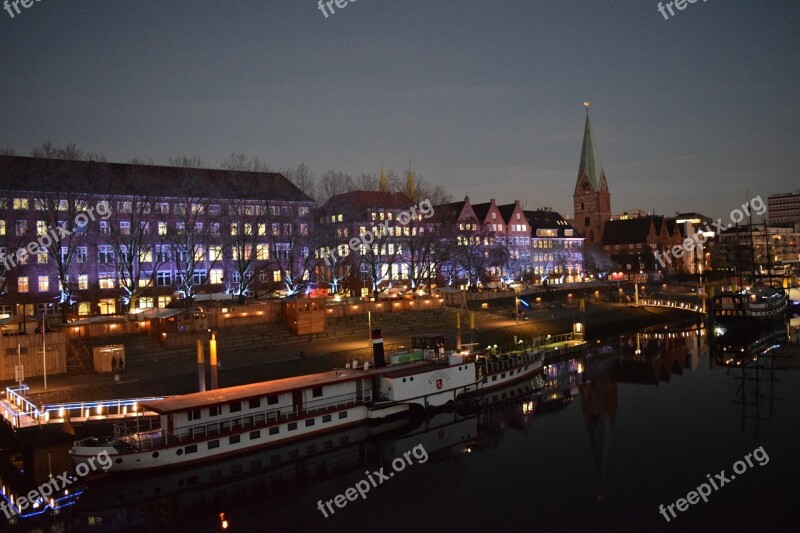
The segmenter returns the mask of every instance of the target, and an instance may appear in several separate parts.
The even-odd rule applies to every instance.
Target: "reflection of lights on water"
[[[225,513],[220,513],[219,518],[220,516],[222,530],[223,529],[227,529],[229,525],[229,523],[225,517]]]
[[[523,402],[522,408],[523,414],[531,414],[533,413],[535,409],[535,405],[533,401],[529,401],[524,403]]]

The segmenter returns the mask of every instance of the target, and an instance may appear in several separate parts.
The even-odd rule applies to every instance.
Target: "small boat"
[[[114,439],[87,438],[75,442],[69,453],[76,463],[85,463],[106,451],[112,460],[110,473],[170,468],[228,457],[266,446],[277,445],[367,423],[378,423],[386,419],[411,415],[412,411],[440,408],[452,404],[458,399],[477,395],[530,378],[542,372],[544,355],[542,351],[525,351],[493,357],[467,353],[445,353],[442,342],[433,349],[425,348],[418,354],[393,354],[390,359],[398,364],[386,365],[380,329],[373,332],[374,367],[365,362],[362,368],[355,362],[344,369],[177,396],[141,403],[140,408],[157,414],[158,418],[141,421],[135,426],[115,426]]]

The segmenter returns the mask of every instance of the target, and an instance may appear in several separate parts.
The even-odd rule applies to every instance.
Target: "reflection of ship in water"
[[[715,335],[712,348],[715,364],[719,366],[736,367],[752,363],[758,362],[759,356],[770,352],[775,348],[785,343],[787,338],[786,327],[781,323],[759,329],[751,329],[727,328],[719,326],[715,327]]]
[[[138,526],[146,526],[153,530],[180,530],[194,524],[208,524],[216,520],[220,508],[232,513],[241,505],[269,502],[271,506],[278,506],[299,489],[368,468],[377,467],[422,443],[432,461],[445,460],[497,442],[499,428],[527,428],[541,400],[531,381],[497,390],[478,412],[443,411],[416,421],[400,420],[374,427],[362,426],[296,442],[192,469],[132,479],[112,477],[90,483],[72,513],[73,523],[79,530],[116,531]]]
[[[775,324],[761,329],[732,329],[716,328],[712,351],[716,365],[727,368],[727,373],[732,376],[736,389],[734,402],[741,406],[742,432],[747,432],[748,422],[752,422],[753,435],[758,436],[761,422],[770,422],[773,412],[776,398],[776,371],[789,369],[793,360],[780,353],[779,349],[787,343],[787,330],[784,324]]]

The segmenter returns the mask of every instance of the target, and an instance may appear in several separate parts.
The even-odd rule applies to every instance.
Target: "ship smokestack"
[[[384,347],[381,329],[372,329],[372,340],[374,363],[375,368],[381,368],[386,367],[386,363],[384,353]]]

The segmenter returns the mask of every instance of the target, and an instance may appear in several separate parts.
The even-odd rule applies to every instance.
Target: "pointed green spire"
[[[587,107],[586,121],[578,175],[579,181],[585,172],[593,185],[596,191],[600,191],[601,178],[604,173],[601,164],[595,141],[594,141]]]

